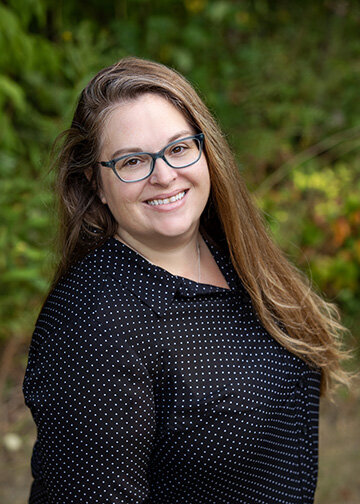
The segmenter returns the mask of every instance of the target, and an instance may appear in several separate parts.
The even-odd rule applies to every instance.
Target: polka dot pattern
[[[230,287],[226,289],[198,283],[173,275],[153,265],[118,241],[111,239],[75,266],[50,295],[38,319],[30,348],[29,360],[24,382],[24,395],[37,426],[38,434],[32,457],[33,483],[29,503],[34,504],[86,503],[137,504],[309,504],[313,502],[317,473],[318,407],[320,374],[281,346],[265,331],[253,310],[250,299],[236,275],[227,254],[211,247],[212,252]]]

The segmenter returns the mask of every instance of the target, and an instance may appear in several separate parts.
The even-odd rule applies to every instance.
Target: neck
[[[197,282],[201,281],[201,267],[200,263],[202,244],[202,238],[197,229],[196,232],[189,238],[180,242],[171,239],[166,240],[166,245],[153,247],[138,241],[132,237],[121,234],[116,234],[114,237],[139,254],[151,263],[162,268],[175,275],[185,277]]]

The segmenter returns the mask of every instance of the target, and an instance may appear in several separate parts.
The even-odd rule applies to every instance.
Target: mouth
[[[155,199],[147,200],[146,202],[147,204],[152,206],[165,205],[178,201],[182,200],[185,196],[187,191],[182,191],[170,197],[162,199]]]

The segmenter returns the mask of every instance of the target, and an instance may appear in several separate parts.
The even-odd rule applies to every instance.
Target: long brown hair
[[[265,328],[279,343],[314,367],[322,370],[322,388],[325,392],[333,382],[347,383],[348,377],[339,364],[343,355],[340,346],[340,336],[345,330],[340,323],[337,309],[314,292],[305,278],[286,258],[270,238],[263,221],[240,175],[233,156],[223,135],[209,111],[188,81],[177,72],[161,64],[136,58],[125,58],[112,66],[101,70],[90,82],[81,94],[70,129],[62,134],[63,144],[56,162],[57,170],[57,191],[59,195],[60,228],[59,239],[60,260],[53,285],[68,271],[71,265],[99,246],[116,232],[116,223],[107,206],[100,201],[97,193],[101,183],[98,165],[102,127],[109,113],[120,102],[131,100],[144,93],[156,93],[166,98],[183,113],[195,130],[205,134],[205,149],[211,180],[211,194],[201,220],[201,231],[216,241],[226,240],[234,267],[252,299],[253,304]],[[89,181],[86,174],[92,173]]]

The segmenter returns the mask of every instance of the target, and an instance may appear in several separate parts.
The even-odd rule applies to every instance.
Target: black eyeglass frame
[[[130,153],[119,157],[109,161],[103,161],[99,162],[100,165],[111,168],[116,176],[124,183],[131,183],[141,181],[151,176],[154,170],[156,161],[158,159],[162,159],[169,166],[174,169],[180,169],[188,167],[198,162],[201,156],[203,149],[205,135],[202,132],[197,134],[193,135],[176,140],[168,144],[162,149],[156,153],[142,152]],[[149,173],[145,176],[141,178],[133,180],[126,180],[122,179],[116,170],[116,163],[121,160],[132,156],[145,155],[149,155],[152,159],[152,161]],[[191,139],[195,139],[199,141],[199,154],[198,158],[194,161],[186,165],[180,167],[171,165],[169,161],[166,159],[164,154],[167,149],[173,145],[185,140],[189,140]]]

